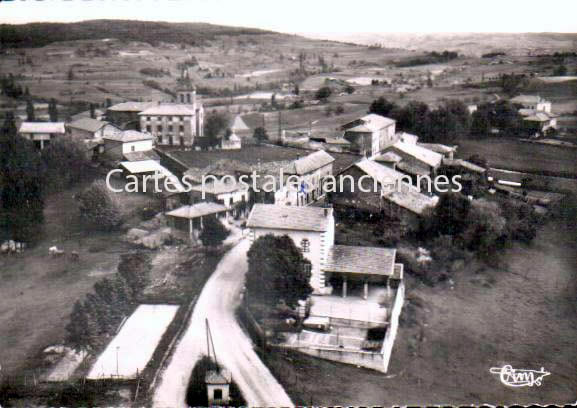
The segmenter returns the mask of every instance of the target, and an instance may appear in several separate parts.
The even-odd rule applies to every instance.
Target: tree
[[[108,230],[118,228],[123,220],[121,209],[115,198],[109,190],[104,182],[99,180],[94,182],[86,189],[75,197],[79,207],[80,214],[87,222],[100,229]]]
[[[41,151],[41,157],[46,170],[46,176],[48,187],[55,192],[70,187],[84,179],[90,171],[90,162],[86,154],[86,149],[82,142],[67,138],[58,138]]]
[[[485,137],[489,135],[491,131],[491,127],[490,114],[488,108],[482,107],[484,108],[478,108],[472,115],[470,135],[480,138]]]
[[[33,122],[36,120],[35,116],[35,112],[34,105],[31,100],[28,100],[26,104],[27,121],[32,122]]]
[[[566,76],[568,72],[567,68],[565,65],[561,64],[562,65],[557,66],[553,72],[553,76]]]
[[[103,312],[100,317],[105,319],[102,321],[105,332],[110,333],[130,310],[131,306],[128,289],[123,279],[113,278],[104,278],[94,284],[94,292],[101,311]]]
[[[515,106],[508,101],[500,100],[493,104],[492,109],[490,112],[490,117],[491,125],[497,128],[504,133],[511,136],[515,136],[519,134],[523,128],[523,119]]]
[[[315,98],[319,100],[323,100],[323,101],[330,97],[330,96],[332,93],[332,89],[329,87],[322,87],[318,89],[315,94]]]
[[[12,238],[18,241],[29,242],[38,237],[39,227],[43,220],[43,212],[44,202],[43,198],[44,170],[39,155],[31,142],[17,135],[13,114],[8,111],[4,123],[0,129],[0,203],[6,226]]]
[[[430,121],[429,117],[430,113],[429,107],[426,103],[414,101],[411,101],[402,108],[398,108],[395,104],[391,104],[387,102],[379,103],[380,106],[384,106],[384,109],[389,110],[389,116],[396,120],[398,128],[406,132],[427,137],[430,131],[429,126]]]
[[[227,237],[230,233],[219,220],[214,217],[208,217],[203,220],[203,229],[200,234],[199,237],[202,242],[204,246],[211,247],[216,247],[222,244],[222,243]]]
[[[505,74],[501,76],[500,83],[502,91],[508,96],[511,97],[518,95],[521,91],[527,84],[527,81],[524,75],[519,75],[513,74],[509,75]]]
[[[355,88],[352,85],[348,84],[347,84],[344,89],[344,93],[345,92],[350,95],[351,94],[355,92]]]
[[[466,227],[462,235],[465,246],[470,249],[479,251],[482,255],[488,255],[490,251],[495,245],[497,241],[505,233],[506,222],[497,203],[488,201],[483,198],[478,200],[474,200],[466,217]]]
[[[228,126],[229,121],[228,116],[224,113],[214,111],[205,118],[204,129],[204,136],[208,138],[210,146],[214,146],[218,144],[220,135]]]
[[[253,138],[259,142],[259,143],[268,140],[268,135],[266,129],[263,127],[256,127],[254,131]]]
[[[57,122],[58,120],[58,112],[56,100],[52,98],[49,102],[48,111],[51,123],[52,122]]]
[[[91,317],[86,305],[82,301],[77,300],[74,305],[69,320],[69,322],[66,327],[67,334],[66,339],[68,344],[74,349],[78,351],[88,351],[92,346],[91,338],[98,333],[92,331],[92,327],[90,323]]]
[[[304,300],[313,292],[309,282],[311,277],[310,263],[297,248],[291,238],[287,236],[274,236],[269,234],[258,238],[252,245],[248,253],[248,271],[246,277],[246,288],[249,299],[254,299],[270,306],[275,306],[282,298],[290,308],[295,306],[298,300]]]
[[[451,235],[455,236],[459,234],[464,230],[468,213],[470,208],[470,201],[460,193],[445,193],[440,195],[439,200],[434,210],[434,230],[437,234],[446,235]]]
[[[369,113],[371,113],[383,116],[388,117],[393,110],[397,108],[396,104],[387,100],[383,97],[379,97],[378,99],[374,100],[371,104],[369,108]]]
[[[133,300],[137,298],[150,283],[150,278],[151,260],[149,254],[141,251],[138,252],[121,255],[117,271],[120,276],[125,282],[128,288],[130,297]]]

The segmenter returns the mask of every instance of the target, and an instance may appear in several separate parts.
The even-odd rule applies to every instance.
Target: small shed
[[[217,217],[218,219],[219,214],[227,214],[228,208],[224,205],[212,202],[201,202],[191,205],[186,205],[166,213],[166,215],[170,224],[174,229],[187,232],[190,241],[196,241],[199,233],[203,228],[203,220],[207,217]]]
[[[208,400],[208,406],[227,406],[230,402],[230,385],[232,381],[232,377],[231,372],[221,367],[220,369],[207,371],[205,378],[207,388]]]

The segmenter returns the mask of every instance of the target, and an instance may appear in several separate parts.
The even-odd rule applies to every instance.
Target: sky
[[[289,33],[376,33],[401,32],[577,32],[577,0],[358,0],[142,0],[0,0],[0,23],[17,24],[42,21],[59,22],[71,22],[92,19],[129,19],[180,22],[204,22],[217,24],[260,28]]]

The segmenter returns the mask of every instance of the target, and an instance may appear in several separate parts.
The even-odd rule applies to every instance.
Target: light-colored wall
[[[198,114],[199,117],[197,130],[197,114],[191,115],[154,116],[152,115],[140,115],[141,130],[149,133],[153,135],[158,144],[166,145],[170,145],[170,135],[172,135],[172,145],[181,145],[181,136],[185,146],[193,145],[195,137],[202,136],[203,120],[203,110],[199,107]],[[172,124],[172,133],[168,130]],[[182,124],[183,130],[179,130]]]
[[[122,143],[122,153],[124,154],[132,152],[137,152],[148,151],[152,149],[153,147],[153,141],[151,140],[141,140],[143,141],[138,141],[132,142]]]
[[[306,238],[310,242],[309,252],[304,252],[303,256],[311,262],[311,272],[312,274],[310,283],[314,290],[317,292],[325,287],[325,281],[323,269],[328,257],[328,250],[334,245],[334,218],[330,215],[329,229],[325,232],[301,231],[284,230],[277,229],[251,228],[250,235],[251,244],[257,239],[263,236],[270,234],[277,236],[281,236],[286,235],[290,237],[298,248],[301,248],[301,241]]]

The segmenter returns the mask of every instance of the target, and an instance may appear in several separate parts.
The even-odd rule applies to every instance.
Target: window
[[[162,130],[162,125],[158,125],[157,128],[157,132],[160,132],[161,134]]]
[[[180,125],[179,127],[179,131],[183,133],[184,131],[184,125]]]
[[[146,131],[150,133],[151,131],[151,126],[150,125],[146,125]]]
[[[150,121],[151,119],[150,115],[149,117],[148,115],[146,118],[146,121]]]
[[[170,125],[168,125],[168,132],[172,132],[173,131],[173,127],[170,123]]]
[[[133,144],[131,147],[131,152],[134,152],[135,151],[135,147]]]
[[[301,251],[304,253],[310,252],[310,242],[307,238],[303,238],[305,239],[302,239],[300,245],[301,247]]]

